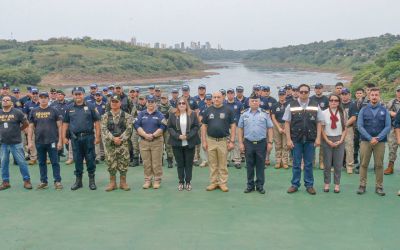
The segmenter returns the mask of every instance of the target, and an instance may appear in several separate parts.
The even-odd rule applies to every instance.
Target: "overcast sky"
[[[13,38],[22,41],[64,36],[75,37],[88,36],[99,39],[115,39],[128,41],[134,35],[138,41],[153,43],[159,42],[171,45],[183,41],[187,44],[191,41],[210,42],[214,48],[219,43],[225,49],[259,49],[306,43],[323,40],[333,40],[339,38],[349,39],[380,35],[385,33],[400,34],[400,1],[396,0],[196,0],[32,0],[0,0],[0,40]]]

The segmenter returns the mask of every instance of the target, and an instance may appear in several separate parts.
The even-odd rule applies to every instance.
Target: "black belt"
[[[92,135],[95,133],[91,132],[82,132],[80,133],[73,133],[76,135],[74,136],[81,137]]]
[[[222,141],[227,140],[227,137],[217,138],[213,138],[215,137],[208,136],[209,139],[217,141]]]
[[[244,140],[252,144],[256,144],[254,145],[258,144],[263,143],[266,141],[266,138],[263,139],[258,141],[253,141],[246,139]]]

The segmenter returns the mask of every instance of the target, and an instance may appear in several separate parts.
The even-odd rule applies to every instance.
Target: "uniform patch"
[[[210,114],[209,117],[209,119],[214,119],[214,114]]]
[[[279,107],[275,110],[278,112],[282,111],[281,110]]]
[[[311,116],[310,120],[314,121],[315,119],[315,117],[313,116]]]
[[[225,117],[225,113],[220,113],[220,119],[224,119]]]
[[[167,125],[167,120],[165,119],[164,118],[161,122],[162,124]]]

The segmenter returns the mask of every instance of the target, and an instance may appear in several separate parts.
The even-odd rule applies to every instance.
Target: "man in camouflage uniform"
[[[121,110],[121,96],[115,93],[110,100],[111,110],[107,112],[102,116],[101,127],[102,136],[105,147],[105,151],[106,161],[110,175],[110,182],[105,191],[112,191],[117,188],[116,179],[116,174],[118,170],[120,174],[120,189],[127,191],[131,190],[130,189],[126,182],[126,173],[127,173],[130,160],[129,155],[129,147],[128,142],[131,136],[133,127],[133,120],[131,115]]]
[[[134,129],[133,128],[131,139],[131,141],[133,149],[133,160],[130,165],[130,167],[135,167],[139,165],[139,153],[140,155],[139,148],[139,137],[136,130]],[[139,112],[140,112],[146,109],[146,100],[144,95],[139,95],[137,104],[133,105],[132,111],[131,116],[132,114],[133,119],[137,118]]]
[[[173,110],[173,108],[170,104],[168,99],[168,95],[166,94],[162,94],[160,99],[160,103],[158,109],[164,116],[167,121],[169,117],[169,113]],[[172,147],[169,143],[168,145],[169,136],[170,136],[168,131],[166,129],[163,133],[164,142],[166,154],[167,154],[167,158],[168,168],[172,168],[173,166],[173,154]]]
[[[398,147],[394,126],[394,121],[397,113],[400,109],[400,86],[396,86],[396,98],[389,101],[386,107],[390,113],[390,116],[392,120],[392,125],[390,133],[388,137],[389,157],[389,162],[387,168],[384,172],[385,175],[389,175],[393,174],[394,170],[394,163],[397,157],[397,151]]]

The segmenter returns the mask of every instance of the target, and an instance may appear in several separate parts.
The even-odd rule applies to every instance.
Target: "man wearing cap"
[[[270,116],[270,111],[273,103],[276,103],[276,99],[270,96],[270,87],[265,85],[260,87],[260,96],[259,94],[260,100],[260,108],[264,109]],[[267,152],[266,154],[265,165],[268,166],[270,165],[270,156],[272,148],[273,147],[269,147]],[[273,140],[273,138],[269,138],[272,140]]]
[[[38,96],[39,92],[37,88],[32,88],[31,90],[32,96],[31,100],[26,103],[25,103],[23,111],[28,119],[30,117],[30,113],[34,108],[39,107],[40,103],[39,102],[39,98]],[[35,165],[37,162],[37,151],[35,145],[35,138],[33,138],[33,144],[30,149],[28,149],[29,160],[28,164],[31,165]],[[26,129],[25,133],[29,132]]]
[[[31,100],[32,95],[31,93],[32,87],[29,86],[25,88],[27,89],[26,95],[21,98],[20,97],[20,101],[22,105],[23,108],[24,104]]]
[[[95,95],[95,100],[94,105],[100,116],[100,117],[104,115],[106,111],[106,103],[103,99],[103,97],[100,91],[97,91]],[[96,164],[101,163],[99,162],[105,160],[104,144],[101,140],[99,144],[95,144],[96,162]]]
[[[155,89],[154,96],[156,100],[156,102],[159,106],[161,99],[161,91],[160,87],[157,86]]]
[[[201,127],[203,117],[207,109],[212,106],[212,94],[207,93],[205,96],[205,105],[199,112],[199,117],[198,115],[200,125]],[[205,167],[208,166],[208,156],[207,151],[204,150],[202,146],[199,154],[200,162],[201,162],[199,166],[201,167]],[[205,159],[201,159],[201,155],[205,156]]]
[[[250,95],[254,95],[253,94],[257,96],[260,96],[261,88],[262,87],[258,84],[254,84],[256,85],[253,85],[252,90],[252,94]],[[250,102],[249,98],[246,98],[245,103],[243,106],[243,109],[247,109],[250,108],[250,103],[248,102]],[[261,103],[261,100],[260,101]]]
[[[62,116],[62,120],[61,120],[62,122],[65,116],[65,111],[68,105],[70,105],[70,103],[65,100],[65,93],[61,90],[57,90],[57,100],[49,106],[57,110],[60,115]],[[71,147],[69,143],[68,155],[67,157],[66,164],[69,165],[73,163],[72,145]],[[59,149],[59,156],[65,157],[63,147],[60,151]]]
[[[132,106],[133,106],[132,102],[128,96],[124,93],[122,86],[118,84],[118,85],[115,86],[115,90],[114,93],[120,96],[121,102],[121,109],[125,112],[129,114],[132,112]],[[107,111],[109,111],[111,108],[110,103],[107,103],[106,110]]]
[[[272,148],[272,129],[273,125],[269,115],[266,111],[260,108],[260,97],[253,93],[249,98],[250,102],[250,108],[242,113],[238,125],[240,150],[245,153],[247,169],[247,187],[244,192],[249,193],[256,190],[263,195],[265,192],[264,185],[265,181],[264,162],[268,148]],[[256,180],[254,183],[254,169],[256,173]]]
[[[231,109],[234,115],[235,124],[237,125],[239,121],[241,112],[242,110],[242,105],[240,101],[235,100],[235,92],[233,88],[229,88],[227,91],[227,100],[225,100],[224,105]],[[228,157],[228,165],[231,160],[234,164],[235,168],[240,169],[241,167],[241,158],[239,145],[238,136],[238,130],[236,130],[236,132],[234,144],[234,148],[229,152]]]
[[[28,141],[28,148],[30,149],[34,145],[37,147],[40,173],[40,183],[37,187],[37,189],[48,189],[47,166],[47,154],[49,157],[52,167],[54,182],[54,186],[56,190],[61,190],[63,187],[61,183],[60,168],[58,152],[62,147],[62,115],[55,109],[49,106],[49,94],[46,92],[41,92],[39,95],[40,106],[33,109],[30,114],[29,118]],[[35,134],[35,142],[33,145],[33,134]]]
[[[154,189],[160,188],[162,176],[162,163],[163,141],[163,132],[166,128],[166,120],[160,111],[157,110],[154,95],[148,95],[147,98],[146,110],[140,112],[134,122],[134,126],[138,134],[141,138],[140,143],[140,152],[142,157],[144,168],[144,182],[143,189],[149,189],[152,185]],[[152,183],[153,178],[154,182]]]
[[[95,172],[96,168],[95,159],[95,148],[94,144],[100,143],[100,116],[94,106],[89,104],[84,101],[84,88],[80,87],[75,87],[72,92],[74,97],[74,103],[67,108],[64,119],[63,128],[63,133],[64,143],[68,145],[67,134],[66,135],[68,128],[70,132],[75,164],[75,172],[76,180],[74,184],[72,185],[71,190],[75,190],[82,188],[83,160],[86,160],[86,164],[89,178],[89,188],[93,190],[97,189],[95,182]]]
[[[139,156],[140,152],[139,147],[139,137],[137,133],[136,129],[133,129],[131,139],[132,146],[133,152],[133,158],[130,167],[134,167],[139,166]],[[134,120],[135,120],[140,112],[146,109],[146,99],[144,95],[139,95],[138,98],[138,102],[137,104],[133,106],[132,112],[131,114]]]
[[[108,87],[104,87],[102,90],[102,92],[103,96],[107,99],[106,97],[108,93]]]
[[[12,92],[13,92],[13,95],[16,99],[17,100],[15,104],[14,105],[14,106],[22,111],[23,107],[23,105],[21,101],[20,102],[21,96],[21,94],[19,88],[14,88]]]
[[[0,191],[10,188],[9,169],[9,159],[10,151],[18,165],[24,182],[24,188],[28,189],[32,189],[28,167],[25,161],[21,135],[21,131],[28,127],[28,121],[21,111],[13,107],[12,101],[10,96],[2,96],[2,108],[0,111],[0,145],[1,149],[0,153],[2,181],[0,188]]]
[[[197,95],[193,98],[196,100],[199,110],[203,108],[205,105],[205,99],[206,89],[206,85],[204,84],[200,84],[198,87],[198,95]]]
[[[301,163],[304,159],[304,181],[307,192],[312,195],[316,194],[314,187],[313,164],[313,160],[315,152],[315,147],[320,146],[321,130],[322,112],[317,102],[310,100],[309,95],[310,91],[310,87],[304,83],[299,86],[299,96],[298,100],[292,100],[287,106],[283,118],[285,122],[285,131],[288,148],[292,150],[293,158],[292,178],[291,185],[287,191],[287,193],[293,193],[297,192],[300,186],[301,174]]]
[[[315,86],[314,90],[315,94],[309,98],[313,101],[316,102],[322,111],[328,108],[329,104],[329,99],[327,96],[323,95],[323,87],[324,87],[322,83],[316,83]],[[320,169],[324,169],[323,156],[322,150],[320,148],[319,153],[319,167]],[[314,159],[314,167],[315,165],[315,157]]]
[[[288,102],[292,102],[290,101],[294,100],[293,95],[293,88],[292,84],[287,84],[285,85],[286,95],[286,101]]]
[[[244,95],[244,87],[240,85],[236,87],[236,96],[235,98],[236,100],[241,102],[243,107],[245,103],[247,98]]]
[[[137,101],[138,94],[135,89],[131,89],[130,91],[129,89],[129,97],[131,101],[133,106],[136,105],[138,100]]]
[[[183,85],[182,88],[182,96],[186,98],[188,102],[191,109],[192,110],[198,113],[199,112],[199,108],[195,99],[194,98],[190,96],[190,89],[189,85]]]
[[[174,87],[171,91],[171,99],[169,100],[170,104],[173,108],[177,108],[177,102],[179,95],[179,90],[175,88]]]
[[[174,108],[169,104],[168,95],[163,93],[161,96],[160,103],[158,109],[164,116],[168,123],[169,115],[169,114]],[[172,168],[173,166],[173,153],[171,144],[168,143],[169,137],[170,135],[167,129],[163,131],[163,134],[165,151],[167,155],[167,160],[168,168]]]
[[[397,86],[395,90],[396,90],[396,97],[388,102],[386,106],[390,114],[390,115],[392,122],[392,127],[389,135],[388,136],[389,159],[389,162],[387,167],[384,172],[385,175],[389,175],[393,174],[394,170],[394,164],[396,160],[397,156],[397,152],[398,146],[396,137],[395,132],[394,124],[396,115],[397,113],[400,109],[400,86]]]
[[[153,95],[154,97],[155,93],[155,88],[156,88],[154,84],[153,85],[149,85],[148,88],[149,95]]]
[[[229,190],[227,183],[228,179],[227,156],[228,152],[234,148],[234,144],[236,131],[236,124],[232,110],[223,104],[223,97],[220,91],[213,92],[213,106],[209,107],[205,112],[202,119],[202,145],[204,150],[208,152],[210,171],[210,185],[205,189],[208,191],[212,191],[219,188],[224,192],[228,192]]]
[[[7,83],[3,83],[2,86],[2,91],[0,97],[0,102],[3,96],[10,96],[12,102],[15,108],[16,107],[18,106],[16,104],[18,100],[16,97],[10,95],[10,85]],[[0,107],[1,109],[1,105],[0,103]]]
[[[343,87],[341,96],[342,104],[342,108],[344,112],[346,124],[344,125],[347,127],[347,131],[345,139],[345,163],[346,169],[348,174],[352,174],[354,165],[354,128],[356,123],[358,112],[357,106],[355,102],[351,100],[351,94],[349,89]]]
[[[115,93],[110,99],[111,110],[102,116],[101,123],[102,140],[103,140],[105,147],[106,160],[110,177],[110,182],[105,191],[112,191],[117,188],[116,179],[117,170],[120,174],[120,189],[127,191],[131,190],[126,181],[126,173],[127,173],[130,160],[129,153],[129,143],[132,131],[133,121],[132,116],[121,109],[121,96]]]
[[[286,93],[285,89],[281,88],[278,92],[279,100],[278,102],[272,105],[271,112],[271,118],[274,124],[273,131],[273,136],[275,144],[275,162],[276,160],[275,168],[278,169],[282,167],[286,170],[289,166],[289,152],[287,146],[285,131],[285,121],[283,120],[283,116],[287,105],[286,98]]]
[[[51,88],[50,90],[49,101],[48,105],[50,105],[57,100],[57,90],[55,88]]]

